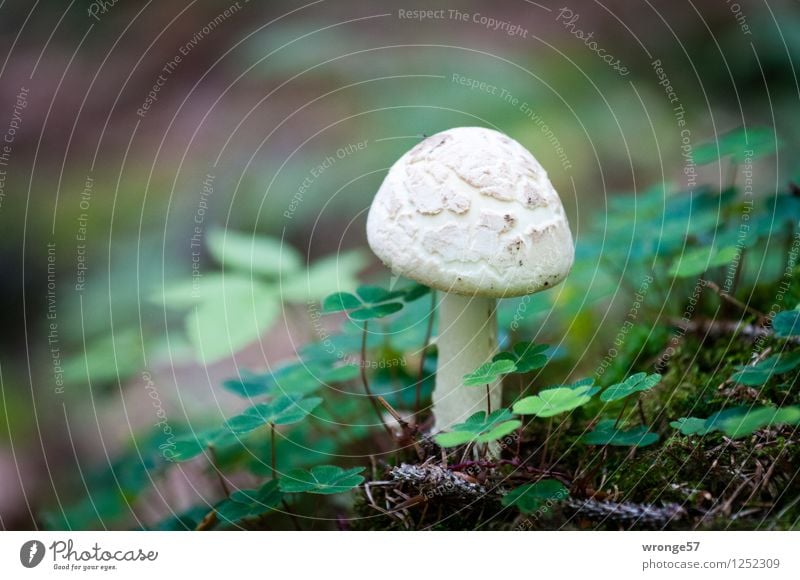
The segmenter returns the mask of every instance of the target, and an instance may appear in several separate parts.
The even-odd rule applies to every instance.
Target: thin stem
[[[421,408],[421,389],[424,377],[424,367],[427,351],[431,338],[432,334],[436,301],[436,294],[435,290],[431,289],[431,301],[429,315],[423,347],[421,351],[418,373],[418,379],[415,391],[415,415],[420,413]]]
[[[734,297],[724,291],[714,282],[710,280],[705,280],[705,285],[710,288],[723,300],[738,307],[739,308],[759,318],[759,320],[763,320],[767,318],[766,314],[763,313],[747,304],[743,303]]]
[[[271,449],[271,465],[272,475],[273,479],[278,479],[276,467],[275,437],[275,427],[274,423],[270,423]]]
[[[644,409],[641,397],[639,397],[638,396],[636,406],[637,404],[637,408],[642,424],[643,425],[647,426],[647,420]]]
[[[540,469],[544,469],[546,465],[546,461],[548,450],[549,440],[551,435],[553,418],[551,416],[548,421],[547,431],[545,439],[543,446],[542,457],[540,467]]]
[[[608,444],[602,446],[599,456],[599,460],[590,473],[587,474],[584,479],[585,482],[589,483],[593,480],[597,473],[605,462],[608,454]],[[592,459],[587,466],[586,469],[593,463],[594,463],[594,459]],[[596,454],[595,457],[598,457]]]
[[[422,526],[430,505],[430,501],[425,501],[422,513],[416,525],[417,529],[420,529]]]
[[[284,509],[289,516],[291,520],[297,531],[302,531],[302,528],[296,516],[284,498],[281,502]]]
[[[555,454],[557,453],[558,446],[562,434],[565,429],[561,429],[564,424],[564,421],[561,421],[556,427],[554,434],[554,441],[552,446],[551,446],[553,458],[555,458]]]
[[[730,162],[729,168],[728,179],[728,183],[727,190],[735,186],[736,181],[738,173],[738,163],[735,158],[732,158]]]
[[[217,477],[219,481],[221,487],[226,497],[230,497],[230,491],[224,478],[220,470],[217,465],[216,451],[213,445],[209,445],[208,448],[210,459],[211,466]]]
[[[486,386],[487,408],[487,417],[491,414],[492,410],[491,406],[490,393],[490,386],[487,382]]]
[[[384,422],[383,417],[377,402],[374,398],[370,388],[366,373],[366,349],[368,326],[368,321],[364,321],[361,346],[361,355],[360,374],[362,383],[367,397],[372,405],[377,416],[386,432],[393,438],[394,436],[389,426]]]
[[[417,455],[421,462],[426,457],[415,436],[416,432],[416,427],[413,427],[406,421],[402,417],[382,396],[377,396],[376,399],[397,422],[402,431],[402,441],[409,439],[417,454]]]
[[[321,502],[322,500],[322,496],[317,494],[314,501],[313,512],[316,515],[320,513]],[[310,530],[314,530],[316,526],[318,518],[314,517],[311,522]]]
[[[394,408],[382,396],[377,396],[376,399],[384,408],[395,420],[401,428],[405,431],[410,432],[411,430],[410,426]]]
[[[626,398],[620,411],[620,412],[617,417],[614,424],[614,429],[617,429],[622,418],[627,408],[630,399]]]
[[[212,510],[207,514],[200,523],[196,526],[195,531],[203,531],[211,529],[218,521],[216,510]]]
[[[784,253],[787,261],[787,265],[791,262],[792,258],[792,248],[794,241],[794,226],[790,221],[786,226],[786,234],[787,236],[784,242]]]
[[[737,287],[744,267],[745,258],[746,254],[746,248],[743,247],[740,252],[739,258],[739,262],[735,271],[734,274],[731,286],[731,293],[735,293]]]

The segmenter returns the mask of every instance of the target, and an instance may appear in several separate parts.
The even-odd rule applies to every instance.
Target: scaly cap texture
[[[507,297],[527,295],[553,286],[566,277],[573,263],[574,245],[563,206],[545,171],[535,158],[518,142],[499,132],[477,127],[463,127],[448,130],[427,138],[404,155],[392,166],[370,208],[367,223],[368,242],[373,251],[393,272],[445,292],[492,297]]]

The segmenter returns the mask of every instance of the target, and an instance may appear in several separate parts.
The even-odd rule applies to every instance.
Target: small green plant
[[[285,493],[306,493],[328,495],[350,491],[363,483],[364,477],[359,474],[365,469],[357,467],[346,470],[336,466],[324,465],[314,467],[310,470],[291,470],[285,473],[281,479],[279,488]]]
[[[542,390],[539,394],[522,399],[514,404],[514,412],[523,415],[534,415],[538,417],[551,417],[565,413],[587,404],[600,389],[592,385],[593,380],[581,381],[574,385],[553,387]]]
[[[503,506],[511,506],[516,507],[522,514],[530,514],[535,512],[548,502],[556,502],[561,501],[567,498],[569,494],[567,488],[559,481],[552,479],[545,479],[529,484],[525,484],[514,489],[504,496],[501,501]]]
[[[512,433],[522,425],[521,421],[514,419],[512,413],[505,408],[494,412],[487,416],[486,412],[481,411],[474,414],[463,423],[452,426],[452,431],[440,434],[435,437],[436,442],[443,448],[456,447],[471,443],[488,443],[497,441]]]
[[[606,221],[582,233],[571,272],[559,290],[469,304],[469,321],[496,326],[442,345],[442,336],[458,325],[457,312],[441,313],[467,299],[403,279],[388,287],[356,281],[367,260],[359,250],[317,260],[306,267],[298,252],[278,240],[237,232],[214,231],[208,249],[220,268],[195,287],[188,280],[166,285],[153,299],[181,316],[196,357],[208,362],[232,356],[262,336],[284,304],[305,304],[313,321],[309,342],[297,346],[295,357],[264,369],[240,369],[214,387],[234,401],[230,412],[188,417],[189,423],[149,434],[107,467],[85,477],[91,497],[43,518],[50,528],[90,528],[99,521],[119,527],[136,527],[130,508],[152,501],[154,486],[177,468],[198,473],[213,492],[211,500],[147,524],[156,529],[311,528],[305,514],[326,522],[349,520],[351,527],[404,529],[545,526],[544,512],[561,526],[610,528],[645,526],[715,527],[717,513],[737,511],[737,521],[765,522],[789,528],[800,513],[783,490],[796,491],[796,430],[800,422],[800,401],[796,387],[800,364],[800,309],[779,309],[800,302],[795,240],[800,222],[800,199],[793,188],[751,201],[736,187],[735,172],[726,188],[699,187],[683,191],[662,182],[634,195],[611,196]],[[697,164],[726,159],[734,164],[771,153],[779,143],[770,130],[737,130],[694,150]],[[442,370],[441,352],[477,336],[485,338],[478,357],[447,353],[460,364],[446,381],[460,396],[454,421],[438,424],[435,386]],[[81,369],[109,381],[108,344],[89,345]],[[121,333],[119,339],[136,353],[140,337]]]
[[[697,435],[702,436],[719,431],[732,438],[741,438],[751,435],[756,431],[765,427],[776,425],[785,425],[790,426],[800,424],[800,405],[779,408],[773,406],[749,408],[745,407],[735,407],[718,412],[705,419],[690,417],[684,417],[672,422],[671,426],[677,429],[684,435]]]
[[[586,434],[582,439],[583,442],[590,445],[606,445],[627,447],[631,446],[636,447],[644,447],[656,443],[659,439],[659,435],[656,433],[649,432],[647,427],[642,425],[625,430],[618,427],[616,419],[606,419],[597,424],[594,430]]]
[[[627,397],[632,394],[648,391],[654,387],[660,382],[662,378],[660,374],[649,374],[643,372],[632,375],[622,382],[612,385],[604,390],[600,396],[601,400],[607,402],[613,402]]]

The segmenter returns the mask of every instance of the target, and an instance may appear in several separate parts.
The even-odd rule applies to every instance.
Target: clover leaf
[[[401,290],[390,291],[377,286],[361,286],[357,288],[356,292],[361,301],[368,304],[376,304],[403,297],[405,292]]]
[[[259,279],[253,279],[251,275],[235,272],[206,274],[197,281],[187,280],[168,285],[154,299],[171,308],[187,311],[184,321],[187,336],[201,362],[208,364],[229,357],[259,338],[280,315],[281,296],[276,286]]]
[[[595,378],[591,377],[587,377],[582,379],[577,380],[571,384],[563,385],[563,387],[574,389],[577,389],[581,387],[588,386],[592,388],[589,394],[593,395],[600,390],[599,387],[594,387]]]
[[[729,415],[718,421],[719,429],[731,438],[740,438],[745,437],[764,427],[781,424],[792,425],[800,424],[800,405],[788,407],[778,408],[770,406],[744,410],[742,413]]]
[[[288,277],[281,277],[280,287],[282,297],[287,301],[306,304],[312,301],[318,301],[342,288],[352,288],[358,284],[357,274],[367,266],[370,262],[367,252],[359,248],[353,250],[326,255]]]
[[[512,414],[506,409],[500,409],[487,416],[485,412],[478,412],[469,417],[464,423],[454,425],[451,432],[438,434],[435,438],[436,443],[444,448],[454,447],[471,442],[486,443],[499,440],[508,435],[521,426],[521,421],[512,419]]]
[[[707,419],[692,417],[682,417],[677,420],[670,422],[670,426],[679,430],[682,435],[705,435],[716,430],[716,425],[708,425]]]
[[[312,362],[297,361],[278,368],[272,372],[260,374],[243,371],[239,378],[225,381],[223,385],[226,389],[244,398],[250,398],[264,395],[297,394],[307,395],[317,390],[323,385],[351,380],[357,377],[359,373],[359,367],[351,364],[336,366]]]
[[[326,297],[323,302],[323,311],[328,312],[335,312],[354,309],[360,307],[362,303],[355,295],[347,292],[337,292]]]
[[[172,512],[172,514],[161,520],[149,529],[157,531],[183,531],[194,530],[203,520],[208,513],[208,506],[203,504],[193,506],[186,510],[179,513]]]
[[[680,278],[694,277],[704,273],[707,269],[726,265],[731,262],[737,255],[739,250],[733,246],[726,246],[721,248],[710,248],[703,247],[690,250],[678,256],[672,265],[669,271],[670,275]]]
[[[169,458],[173,461],[179,462],[189,460],[201,454],[207,448],[201,439],[194,437],[187,437],[185,438],[177,438],[173,441],[173,445],[169,449]]]
[[[612,385],[602,392],[600,396],[601,401],[612,402],[626,397],[634,393],[650,390],[660,382],[661,378],[660,374],[649,374],[642,372],[630,376],[622,382]]]
[[[731,407],[717,412],[704,419],[695,417],[683,417],[670,423],[671,426],[677,429],[684,435],[698,435],[702,436],[720,430],[720,423],[731,417],[740,416],[748,410],[744,407]]]
[[[196,432],[176,437],[169,445],[165,445],[162,449],[162,453],[168,461],[179,462],[187,461],[199,455],[211,446],[218,447],[224,447],[238,442],[237,438],[228,430],[219,428]]]
[[[785,338],[800,335],[800,310],[795,309],[780,312],[776,314],[772,321],[772,327],[776,337]]]
[[[356,295],[346,292],[338,292],[325,298],[322,304],[323,312],[328,313],[346,311],[352,320],[361,321],[381,318],[402,310],[403,304],[399,299],[405,295],[404,290],[391,291],[375,286],[362,286],[356,289]]]
[[[431,289],[428,287],[418,283],[413,283],[404,289],[403,301],[407,303],[413,302],[425,295],[430,293]]]
[[[547,350],[548,345],[538,344],[538,345],[531,342],[520,342],[515,344],[510,352],[502,352],[497,354],[493,359],[494,361],[509,360],[513,362],[516,368],[513,372],[522,373],[526,373],[543,367],[547,363],[548,357],[542,353]]]
[[[263,403],[252,406],[240,414],[229,419],[226,424],[231,431],[238,434],[247,433],[268,424],[275,425],[282,425],[295,423],[301,421],[321,403],[321,398],[312,398],[304,399],[299,395],[283,395],[267,403]]]
[[[622,430],[615,427],[615,421],[612,419],[599,422],[594,430],[582,437],[582,441],[587,444],[594,445],[628,446],[643,447],[653,444],[659,440],[659,434],[650,432],[646,426],[640,426],[627,430]]]
[[[513,412],[522,415],[533,415],[544,418],[553,416],[573,410],[588,403],[597,389],[590,385],[582,385],[578,386],[561,386],[543,390],[537,395],[526,397],[515,403],[513,407]]]
[[[750,386],[759,386],[765,384],[773,375],[786,373],[793,370],[800,365],[800,351],[796,351],[789,353],[778,353],[755,365],[745,365],[739,366],[737,372],[731,376],[731,380],[738,383]]]
[[[732,438],[740,438],[748,436],[757,430],[767,426],[783,424],[790,425],[800,424],[800,405],[778,408],[771,406],[753,408],[745,407],[736,407],[723,410],[703,419],[692,417],[680,419],[669,424],[677,429],[684,435],[705,435],[719,430]]]
[[[283,496],[278,487],[278,481],[272,480],[257,489],[238,490],[222,501],[215,508],[218,519],[224,522],[235,523],[247,518],[257,517],[270,511],[282,501]]]
[[[309,471],[300,469],[290,470],[283,474],[279,483],[281,491],[288,493],[307,493],[327,495],[345,492],[358,486],[364,481],[364,477],[359,475],[365,468],[358,467],[345,470],[337,466],[324,465],[314,467]]]
[[[231,230],[215,229],[209,231],[207,235],[207,243],[209,252],[214,259],[224,266],[243,271],[265,276],[276,277],[298,271],[302,264],[302,257],[295,248],[279,239]]]
[[[358,309],[349,313],[349,315],[353,320],[362,321],[373,319],[380,319],[400,311],[403,307],[402,303],[396,302],[387,303]]]
[[[534,483],[522,485],[512,490],[501,499],[502,506],[514,506],[518,508],[521,513],[528,514],[535,512],[542,504],[566,499],[569,495],[567,488],[560,482],[554,479],[544,479]]]
[[[774,132],[766,127],[756,127],[748,129],[739,127],[720,136],[717,140],[701,144],[696,147],[694,153],[694,161],[700,165],[711,163],[727,156],[731,156],[735,163],[739,163],[745,160],[748,156],[753,159],[774,153],[777,147],[778,141]]]
[[[492,382],[496,380],[502,375],[515,371],[516,367],[513,361],[502,359],[504,360],[497,360],[483,364],[474,371],[464,376],[463,384],[467,386],[484,385]]]

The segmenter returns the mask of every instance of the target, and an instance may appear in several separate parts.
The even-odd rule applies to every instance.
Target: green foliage
[[[326,297],[322,305],[324,312],[337,312],[360,308],[362,304],[358,297],[350,293],[344,292],[339,292]]]
[[[682,435],[705,435],[717,429],[714,420],[709,425],[709,419],[705,419],[693,417],[683,417],[671,422],[669,425],[679,430]]]
[[[232,230],[212,229],[207,234],[207,246],[212,257],[224,267],[247,272],[251,272],[255,275],[276,278],[282,275],[291,274],[301,269],[302,259],[298,251],[290,245],[280,240],[251,233],[237,232]]]
[[[727,246],[722,248],[700,248],[689,250],[685,253],[680,255],[673,263],[669,271],[670,275],[680,278],[696,277],[704,273],[709,269],[726,265],[732,261],[736,256],[738,252],[737,247]]]
[[[755,127],[748,129],[741,127],[719,136],[718,140],[698,145],[694,151],[694,161],[700,165],[711,163],[723,158],[730,156],[735,163],[742,163],[747,157],[746,152],[751,151],[750,155],[754,159],[772,154],[776,151],[778,143],[777,137],[771,129],[764,127]]]
[[[264,517],[286,500],[301,513],[320,496],[356,490],[365,480],[361,466],[346,469],[326,464],[334,456],[362,457],[387,451],[386,440],[359,379],[362,343],[365,347],[364,374],[374,396],[380,396],[404,416],[419,408],[411,423],[413,444],[404,443],[381,460],[379,477],[386,480],[384,466],[430,461],[487,490],[472,510],[447,499],[459,513],[480,514],[486,500],[530,514],[570,495],[566,486],[554,478],[535,481],[541,472],[520,468],[530,456],[552,472],[571,477],[606,445],[602,476],[572,482],[571,491],[581,500],[589,490],[617,489],[626,496],[652,471],[669,470],[670,479],[683,464],[702,465],[699,477],[679,480],[718,497],[719,477],[710,466],[722,435],[740,440],[735,446],[758,458],[771,447],[748,445],[766,440],[778,450],[786,433],[763,428],[800,424],[800,409],[794,387],[800,354],[793,338],[800,335],[799,310],[780,311],[772,320],[774,335],[762,338],[775,354],[758,364],[733,367],[752,353],[752,337],[687,331],[678,345],[667,342],[676,335],[674,323],[692,306],[692,320],[713,324],[742,318],[735,305],[692,295],[696,276],[720,282],[724,267],[740,257],[731,293],[760,311],[769,312],[787,263],[785,252],[800,216],[800,200],[788,191],[757,199],[751,211],[735,186],[719,192],[705,186],[677,192],[665,183],[631,195],[610,197],[607,218],[580,237],[573,272],[558,291],[499,301],[500,340],[511,347],[463,377],[464,388],[486,385],[510,374],[532,373],[520,387],[535,393],[493,413],[479,412],[432,439],[455,459],[445,464],[426,438],[438,349],[425,343],[429,332],[436,337],[435,302],[420,299],[432,291],[416,282],[387,287],[358,284],[357,275],[370,261],[363,250],[330,256],[305,267],[299,253],[277,239],[215,229],[208,237],[209,253],[224,269],[203,276],[198,283],[169,284],[156,299],[182,316],[197,355],[207,363],[229,356],[260,337],[287,303],[322,303],[321,312],[345,312],[339,328],[311,343],[297,346],[297,358],[258,372],[243,371],[222,386],[253,405],[219,425],[202,416],[191,433],[182,425],[165,449],[152,444],[141,456],[129,454],[86,485],[92,497],[45,518],[49,526],[85,528],[109,522],[131,522],[131,508],[173,463],[193,460],[217,490],[214,471],[259,482],[217,502],[215,509],[221,525],[272,526]],[[67,367],[79,382],[88,374],[113,383],[151,359],[151,350],[144,351],[138,327],[94,344]],[[746,144],[742,132],[727,134],[717,143],[699,148],[700,160],[728,156],[739,162],[745,145],[757,156],[769,152],[770,134],[752,131]],[[207,516],[208,507],[199,506],[160,522],[159,529],[193,529]],[[540,386],[589,368],[602,377],[603,391],[591,378],[544,388]],[[633,371],[652,368],[669,345],[682,352],[665,361],[664,375]],[[760,388],[753,407],[754,389],[707,389],[734,373],[731,381]],[[679,494],[661,478],[659,483],[635,501],[654,501],[659,493]],[[555,350],[526,339],[542,330],[546,338],[563,338]],[[606,404],[637,396],[640,409],[628,405],[611,416]],[[800,300],[800,286],[793,281],[785,289],[784,305]],[[513,434],[518,438],[495,458],[492,443]],[[543,450],[554,417],[581,409],[562,422]],[[333,498],[317,504],[331,516],[346,502]],[[672,435],[660,441],[664,422],[674,418]],[[606,318],[628,311],[624,326]],[[411,504],[409,522],[419,522],[419,507]],[[742,462],[725,462],[723,487],[731,478],[727,466]],[[740,225],[747,212],[749,228],[743,237]],[[320,310],[308,308],[315,325]],[[364,337],[364,321],[375,321]],[[601,366],[592,358],[609,354]],[[698,461],[685,461],[698,448]],[[631,454],[629,447],[650,447]],[[523,425],[522,415],[536,418]]]
[[[742,384],[752,386],[759,386],[764,384],[771,379],[773,375],[783,374],[792,371],[800,365],[800,351],[792,351],[794,352],[780,353],[776,354],[754,365],[745,365],[739,366],[737,371],[731,378],[732,381]]]
[[[587,444],[592,445],[626,446],[643,447],[656,443],[659,439],[659,434],[650,432],[646,426],[639,426],[626,430],[618,429],[615,425],[615,420],[611,419],[607,419],[598,423],[594,430],[583,436],[582,441]]]
[[[431,289],[428,287],[418,283],[413,283],[405,288],[403,298],[404,302],[408,303],[413,302],[426,295],[431,293]]]
[[[463,423],[453,426],[451,432],[438,434],[435,438],[436,443],[444,448],[456,447],[470,442],[485,443],[499,440],[511,433],[521,426],[521,421],[512,419],[512,414],[506,409],[501,409],[491,413],[488,417],[483,411],[475,413]]]
[[[603,391],[600,396],[601,400],[607,402],[613,402],[624,398],[634,393],[642,392],[650,390],[660,382],[662,378],[660,374],[649,374],[642,372],[630,376],[622,382],[610,386]]]
[[[299,422],[306,418],[323,400],[315,397],[304,399],[299,395],[282,395],[269,402],[257,404],[249,408],[242,413],[229,419],[226,424],[231,431],[238,434],[244,434],[266,425],[285,425]]]
[[[226,433],[220,430],[209,430],[177,437],[170,448],[169,458],[173,461],[180,462],[189,460],[205,452],[217,439],[221,439]]]
[[[403,309],[404,302],[414,301],[426,293],[421,285],[413,285],[407,289],[391,291],[375,286],[361,286],[357,288],[356,293],[340,292],[327,296],[323,301],[322,306],[323,312],[328,313],[346,311],[352,320],[361,321],[382,318],[398,312]]]
[[[800,335],[800,310],[796,309],[783,311],[776,314],[772,321],[772,327],[777,337],[786,338]]]
[[[554,479],[544,479],[530,484],[525,484],[512,490],[502,498],[501,502],[503,506],[514,506],[524,514],[529,514],[535,512],[545,503],[558,501],[566,499],[569,495],[567,488],[559,481]]]
[[[742,438],[750,435],[761,428],[774,425],[795,425],[800,424],[800,406],[793,406],[778,408],[771,406],[765,407],[736,407],[724,410],[714,414],[705,419],[690,417],[683,417],[669,424],[679,430],[681,434],[692,436],[696,435],[701,436],[720,431],[732,438]]]
[[[278,318],[283,302],[307,302],[317,300],[337,289],[355,287],[357,274],[368,263],[362,251],[347,252],[321,259],[304,271],[299,253],[289,245],[277,239],[234,231],[217,229],[209,232],[207,239],[210,254],[226,268],[223,272],[206,274],[200,278],[170,283],[152,296],[153,300],[169,308],[185,312],[185,331],[198,359],[206,365],[230,357],[259,338]]]
[[[364,481],[364,477],[359,475],[365,468],[358,467],[345,470],[337,466],[327,465],[313,467],[310,471],[300,470],[291,470],[282,475],[280,481],[280,489],[285,493],[306,493],[326,495],[342,493],[359,486]]]
[[[211,448],[218,450],[240,443],[238,437],[227,428],[223,427],[197,431],[176,437],[169,447],[169,452],[165,454],[170,461],[180,462],[190,460]]]
[[[143,345],[141,331],[137,328],[124,330],[109,336],[96,339],[89,342],[83,352],[67,359],[64,364],[64,381],[68,384],[80,384],[90,381],[96,385],[112,382],[131,374],[140,367],[146,355]]]
[[[249,518],[259,517],[272,511],[282,500],[283,496],[276,481],[272,479],[257,489],[238,490],[225,499],[218,503],[215,507],[218,519],[224,523],[235,524]]]
[[[747,409],[739,414],[733,414],[717,421],[720,430],[731,438],[740,438],[745,437],[764,427],[783,424],[788,425],[795,425],[800,424],[800,405],[786,408],[764,407]]]
[[[196,351],[198,358],[206,364],[229,357],[259,338],[280,314],[280,299],[272,288],[240,276],[227,275],[219,278],[220,282],[212,294],[204,290],[204,299],[190,310],[185,322],[187,335]]]
[[[587,404],[598,390],[590,384],[583,383],[576,386],[563,386],[550,388],[542,391],[537,395],[524,398],[513,405],[513,412],[522,415],[533,415],[544,418],[561,414],[570,411]]]
[[[228,390],[244,398],[250,398],[268,395],[275,396],[282,394],[289,395],[295,394],[302,395],[308,395],[318,390],[324,385],[343,382],[354,379],[359,375],[359,367],[351,364],[332,366],[323,362],[310,362],[298,361],[278,367],[275,371],[261,374],[255,374],[244,371],[239,378],[224,381],[223,386]]]
[[[320,301],[326,296],[343,289],[355,288],[358,284],[357,274],[370,263],[370,259],[364,250],[358,249],[330,254],[319,259],[308,266],[305,271],[299,271],[286,279],[282,279],[279,284],[280,294],[285,301],[306,304]]]
[[[176,439],[172,448],[172,452],[171,456],[173,460],[178,462],[190,460],[204,452],[207,447],[202,437],[186,436],[188,437]]]
[[[463,382],[464,386],[471,386],[488,384],[498,379],[503,375],[515,371],[516,367],[514,361],[503,359],[483,364],[474,371],[464,376]]]
[[[192,507],[185,511],[166,518],[155,525],[152,529],[159,531],[184,531],[195,530],[200,523],[201,523],[208,513],[207,506],[198,505]]]
[[[493,359],[495,361],[508,360],[513,362],[515,369],[510,372],[525,373],[544,367],[548,361],[548,357],[542,353],[548,349],[548,345],[540,344],[536,344],[532,342],[520,342],[515,344],[510,352],[502,352],[497,354]]]

